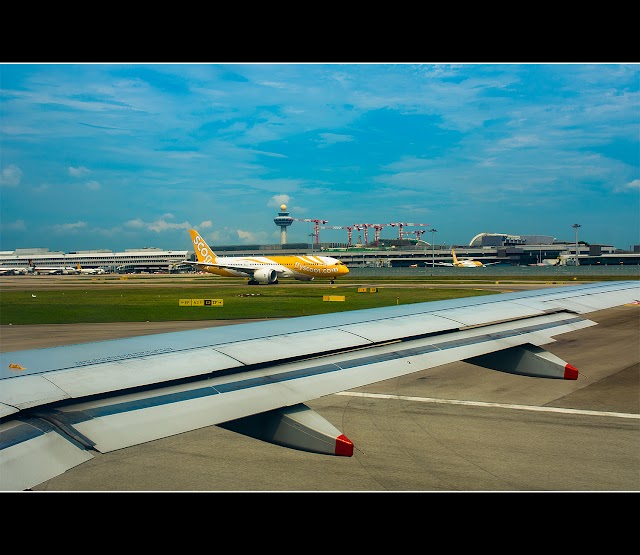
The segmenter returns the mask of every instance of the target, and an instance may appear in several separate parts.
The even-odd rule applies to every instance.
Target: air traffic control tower
[[[284,203],[280,207],[280,212],[278,213],[278,217],[274,218],[274,223],[281,228],[281,245],[285,245],[287,242],[287,227],[291,225],[294,220],[289,216],[289,212],[286,211],[287,207]]]

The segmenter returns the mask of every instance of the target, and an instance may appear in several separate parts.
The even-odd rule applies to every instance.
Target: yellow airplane
[[[196,254],[197,261],[184,261],[183,263],[195,266],[206,272],[225,277],[244,277],[249,279],[248,284],[252,285],[261,284],[277,284],[279,278],[291,278],[302,281],[311,281],[316,278],[329,279],[332,284],[337,277],[347,275],[349,271],[346,265],[336,258],[326,256],[306,255],[297,256],[293,255],[274,256],[222,257],[216,255],[197,231],[193,229],[189,231]]]
[[[435,265],[453,267],[472,267],[483,267],[496,264],[499,264],[499,262],[485,263],[470,258],[459,260],[453,248],[451,250],[452,253],[453,263],[436,262]]]

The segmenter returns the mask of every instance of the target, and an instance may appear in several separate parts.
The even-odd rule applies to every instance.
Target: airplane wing
[[[208,267],[215,268],[232,270],[245,273],[249,276],[254,276],[252,275],[256,272],[256,268],[248,267],[244,267],[237,265],[232,265],[209,262],[189,261],[183,261],[180,263],[188,264],[193,266],[204,267]]]
[[[242,266],[238,264],[229,265],[216,262],[189,261],[184,262],[201,268],[206,267],[214,268],[232,271],[238,274],[243,274],[257,282],[264,283],[276,283],[278,278],[284,275],[285,271],[281,269],[276,265],[257,268],[249,266]]]
[[[337,428],[303,403],[320,397],[461,360],[500,371],[542,378],[577,379],[579,371],[540,346],[553,342],[553,337],[596,324],[582,316],[589,312],[640,301],[640,281],[621,281],[562,286],[546,289],[352,311],[62,346],[0,353],[0,490],[27,490],[103,453],[208,426],[215,425],[285,447],[329,455],[352,456],[354,446]]]

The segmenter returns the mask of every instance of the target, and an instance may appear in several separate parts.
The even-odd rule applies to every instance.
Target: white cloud
[[[244,230],[236,230],[237,235],[240,240],[247,244],[257,244],[264,243],[268,235],[264,232],[259,232],[257,233]]]
[[[137,218],[136,219],[130,220],[124,223],[125,227],[133,228],[137,229],[141,229],[145,227],[145,224],[141,219]]]
[[[68,169],[68,173],[70,176],[77,177],[83,177],[91,173],[91,170],[83,166],[79,166],[81,167],[69,167]]]
[[[0,230],[5,232],[16,231],[21,231],[26,230],[26,225],[24,220],[17,220],[14,222],[9,222],[0,224]]]
[[[18,166],[14,164],[10,164],[2,169],[0,176],[0,186],[9,186],[14,187],[20,185],[23,174],[22,170]]]
[[[267,206],[279,209],[282,204],[286,205],[290,202],[291,196],[284,194],[279,194],[274,196],[267,202]]]
[[[352,136],[340,134],[330,133],[322,133],[318,136],[322,139],[318,142],[322,148],[323,147],[339,143],[350,142],[354,140]]]
[[[190,228],[190,224],[188,222],[178,223],[174,223],[168,222],[163,219],[159,219],[146,225],[147,229],[151,231],[158,232],[163,232],[167,231],[180,229],[184,229],[188,230]]]
[[[71,232],[75,232],[80,230],[86,228],[87,223],[83,221],[79,221],[74,223],[56,224],[50,227],[55,232],[61,232],[66,233]]]

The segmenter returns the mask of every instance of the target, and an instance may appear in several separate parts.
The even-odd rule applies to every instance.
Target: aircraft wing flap
[[[66,439],[52,428],[41,423],[35,426],[27,422],[11,421],[0,425],[0,490],[4,491],[13,490],[24,490],[57,476],[72,468],[93,458],[91,453]],[[41,464],[46,460],[48,464]]]

